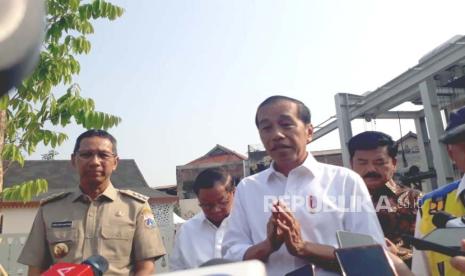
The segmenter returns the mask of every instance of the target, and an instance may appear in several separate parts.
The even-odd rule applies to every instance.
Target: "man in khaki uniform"
[[[147,202],[147,197],[129,190],[119,190],[114,188],[110,180],[111,173],[117,168],[118,160],[116,146],[116,139],[104,130],[89,130],[80,135],[77,140],[71,159],[73,165],[80,175],[80,184],[75,191],[58,194],[43,201],[37,214],[27,241],[18,261],[29,266],[29,275],[38,275],[49,268],[52,264],[60,262],[79,263],[93,255],[101,255],[109,261],[109,268],[106,275],[148,275],[154,272],[154,261],[165,254],[165,250],[151,210]]]

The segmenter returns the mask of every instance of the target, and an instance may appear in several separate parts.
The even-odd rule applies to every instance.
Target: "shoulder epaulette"
[[[125,189],[127,190],[118,190],[124,195],[126,195],[131,197],[141,202],[145,202],[150,198],[146,196],[139,193],[135,192],[131,190]]]
[[[60,193],[53,194],[50,196],[45,198],[40,201],[40,205],[42,206],[51,202],[64,198],[73,192],[62,192]]]

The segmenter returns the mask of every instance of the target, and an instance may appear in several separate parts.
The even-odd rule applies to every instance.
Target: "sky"
[[[97,110],[122,117],[122,123],[109,131],[117,138],[120,158],[133,158],[150,186],[176,185],[176,166],[183,165],[205,154],[217,144],[221,145],[243,154],[247,153],[247,145],[258,145],[260,141],[254,122],[256,107],[267,97],[278,94],[294,97],[306,103],[312,113],[312,124],[317,125],[335,114],[334,94],[342,92],[356,94],[373,91],[417,64],[421,57],[455,35],[464,35],[463,12],[465,8],[465,1],[393,0],[201,0],[110,0],[125,9],[124,15],[115,21],[99,20],[94,22],[95,33],[89,37],[93,47],[90,54],[79,57],[82,72],[75,79],[82,89],[81,95],[95,99]],[[353,135],[365,130],[386,131],[396,139],[414,128],[412,121],[391,122],[377,120],[369,122],[354,122]],[[70,124],[64,130],[70,137],[59,149],[57,159],[69,159],[75,139],[84,129]],[[309,145],[309,150],[340,149],[337,130]],[[48,149],[40,146],[31,159],[39,159]]]

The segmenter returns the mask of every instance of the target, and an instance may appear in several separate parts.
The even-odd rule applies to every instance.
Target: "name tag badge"
[[[52,222],[51,224],[51,228],[71,228],[72,226],[72,221],[58,221],[56,222]]]

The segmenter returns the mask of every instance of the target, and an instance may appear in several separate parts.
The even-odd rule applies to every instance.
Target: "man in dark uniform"
[[[381,132],[373,131],[366,131],[355,136],[350,139],[348,144],[352,169],[356,172],[363,178],[372,198],[377,214],[379,220],[385,236],[388,240],[388,245],[396,245],[391,248],[396,254],[410,266],[412,255],[412,249],[404,246],[401,238],[402,234],[414,235],[416,214],[418,209],[417,202],[421,192],[417,190],[409,188],[395,182],[393,178],[396,168],[396,164],[397,146],[389,135]]]
[[[80,135],[77,139],[71,160],[80,177],[80,185],[73,191],[54,195],[42,202],[34,222],[29,236],[18,261],[29,266],[29,275],[39,275],[53,264],[61,262],[79,263],[93,255],[101,255],[109,261],[109,269],[105,275],[151,275],[154,271],[154,261],[165,254],[165,250],[151,210],[146,197],[132,191],[115,189],[111,183],[110,178],[113,171],[117,169],[118,159],[115,138],[105,131],[101,130],[89,130]]]

